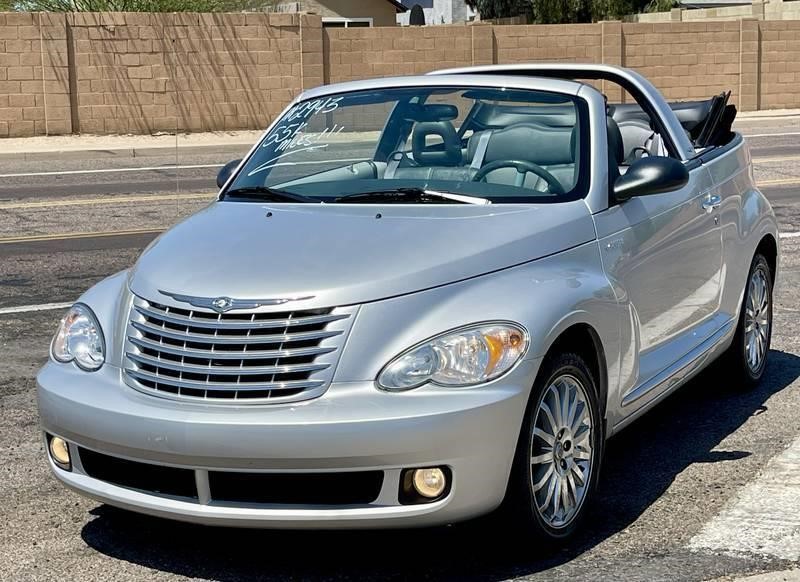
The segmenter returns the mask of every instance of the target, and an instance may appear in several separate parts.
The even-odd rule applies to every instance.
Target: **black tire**
[[[517,529],[547,545],[555,545],[566,540],[578,530],[595,493],[604,449],[605,429],[598,397],[597,381],[583,359],[575,353],[563,353],[550,356],[543,362],[529,399],[516,451],[508,488],[501,515]],[[588,440],[592,447],[588,485],[576,512],[569,522],[554,528],[543,516],[537,505],[534,489],[534,474],[537,470],[531,461],[537,438],[533,431],[540,405],[546,393],[555,380],[566,375],[573,378],[583,385],[592,426]]]
[[[758,253],[753,258],[745,285],[738,323],[732,344],[723,356],[722,361],[726,373],[729,379],[737,388],[750,389],[756,386],[762,377],[766,367],[771,341],[773,313],[773,304],[772,295],[773,287],[772,274],[767,260],[762,254]],[[752,291],[751,281],[756,273],[763,274],[767,284],[767,315],[769,324],[766,333],[766,346],[763,358],[755,370],[748,360],[748,346],[746,330],[748,323],[747,309]]]

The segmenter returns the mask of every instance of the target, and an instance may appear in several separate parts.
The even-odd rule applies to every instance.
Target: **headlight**
[[[467,386],[494,380],[509,370],[523,357],[528,345],[528,335],[522,327],[508,323],[484,323],[447,332],[418,345],[391,361],[378,376],[378,385],[385,390],[394,391],[408,390],[429,382],[444,386]]]
[[[74,361],[78,367],[88,371],[98,370],[104,363],[105,346],[103,334],[94,314],[88,306],[79,303],[74,305],[67,313],[61,321],[57,332],[52,342],[51,352],[54,359],[63,363]]]

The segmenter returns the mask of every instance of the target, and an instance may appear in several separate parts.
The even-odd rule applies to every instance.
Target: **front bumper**
[[[72,472],[61,469],[50,460],[54,474],[70,488],[105,503],[158,516],[213,525],[274,528],[406,527],[436,525],[463,520],[491,511],[502,501],[529,393],[540,359],[526,360],[502,379],[478,388],[454,390],[430,386],[400,394],[382,393],[369,382],[333,384],[321,398],[295,404],[250,406],[206,405],[162,399],[135,391],[124,384],[119,368],[107,365],[95,373],[82,372],[71,365],[48,363],[37,377],[40,417],[44,431],[68,440],[74,461]],[[383,471],[383,481],[377,498],[371,503],[338,506],[258,504],[214,500],[214,490],[190,499],[120,486],[89,476],[80,463],[78,447],[133,461],[193,470],[201,482],[208,471],[238,471],[252,473],[339,473],[357,471]],[[403,468],[445,466],[453,472],[450,491],[442,500],[420,505],[404,505],[399,502],[400,475]]]

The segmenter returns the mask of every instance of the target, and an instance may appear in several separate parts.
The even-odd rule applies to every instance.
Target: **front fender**
[[[531,336],[525,360],[542,357],[561,333],[574,324],[587,324],[595,330],[605,353],[609,392],[615,391],[618,384],[620,337],[619,327],[620,309],[612,289],[602,270],[597,242],[591,242],[555,255],[490,274],[416,293],[363,305],[355,321],[336,372],[334,382],[374,381],[382,368],[392,359],[410,347],[443,332],[477,322],[496,320],[514,321],[525,327]]]

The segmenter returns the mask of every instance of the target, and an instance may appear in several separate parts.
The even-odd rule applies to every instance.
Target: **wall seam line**
[[[49,135],[49,128],[47,106],[47,97],[45,76],[44,67],[44,51],[43,34],[41,12],[37,12],[37,21],[39,30],[40,42],[40,62],[42,77],[42,89],[45,127],[45,136]],[[36,133],[34,128],[34,134]]]

